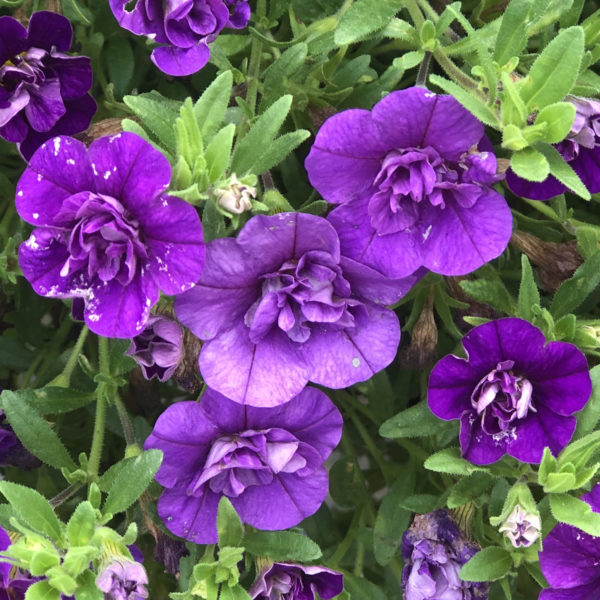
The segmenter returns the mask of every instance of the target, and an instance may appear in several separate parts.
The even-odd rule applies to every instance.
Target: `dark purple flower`
[[[17,185],[16,206],[20,217],[36,227],[30,237],[19,249],[19,263],[25,276],[39,295],[60,298],[83,298],[85,323],[96,333],[108,337],[133,337],[145,328],[151,308],[158,300],[159,290],[172,296],[192,287],[202,271],[204,256],[201,224],[195,209],[187,203],[164,193],[170,182],[171,170],[167,159],[142,138],[132,133],[122,133],[94,141],[88,149],[79,141],[66,137],[57,137],[43,144],[34,155]]]
[[[600,100],[570,96],[566,99],[575,105],[576,113],[574,122],[566,139],[554,146],[577,174],[590,193],[600,192]],[[567,187],[551,175],[541,182],[528,181],[516,175],[510,168],[506,174],[506,183],[513,193],[519,196],[536,200],[546,200],[568,191]]]
[[[343,111],[328,119],[320,129],[305,164],[311,183],[327,201],[341,205],[328,216],[339,233],[343,254],[371,266],[391,277],[406,277],[422,266],[445,275],[467,274],[500,255],[507,246],[512,230],[512,217],[505,199],[490,187],[496,180],[496,161],[482,124],[450,96],[436,95],[418,86],[390,93],[370,111],[355,109]]]
[[[23,469],[31,469],[40,466],[41,462],[35,457],[23,446],[15,434],[12,428],[6,419],[4,412],[0,410],[0,466],[14,466]]]
[[[340,440],[342,425],[342,415],[322,391],[308,387],[287,403],[275,408],[258,408],[241,405],[208,388],[200,402],[179,402],[169,407],[159,418],[143,448],[159,448],[165,456],[155,479],[166,488],[158,502],[158,513],[170,531],[179,536],[199,544],[211,544],[217,541],[216,519],[218,503],[222,495],[229,498],[243,522],[263,530],[278,530],[294,526],[318,510],[328,491],[328,475],[322,464]]]
[[[246,0],[110,0],[110,6],[120,26],[136,34],[145,36],[161,45],[153,50],[151,59],[158,68],[169,75],[180,76],[189,75],[201,69],[209,61],[210,53],[208,43],[214,41],[221,30],[225,27],[239,29],[245,27],[250,19],[250,8]]]
[[[96,580],[97,587],[104,593],[107,600],[140,600],[148,598],[148,593],[145,586],[148,582],[148,578],[144,567],[140,562],[124,559],[116,559],[106,566],[98,576]]]
[[[249,594],[253,600],[315,600],[315,593],[323,600],[328,600],[340,594],[343,590],[343,574],[320,566],[305,566],[301,565],[275,562],[265,570],[262,571],[250,590]]]
[[[216,239],[207,245],[206,267],[195,288],[175,299],[175,311],[178,319],[200,339],[206,340],[199,357],[200,371],[207,384],[237,402],[254,406],[276,406],[292,398],[310,381],[332,388],[341,388],[367,379],[390,363],[395,356],[400,336],[399,322],[395,314],[382,306],[396,301],[419,277],[392,281],[366,266],[341,256],[338,236],[328,220],[312,215],[297,213],[282,213],[272,216],[254,216],[235,238]]]
[[[34,583],[41,579],[38,577],[31,577],[29,574],[14,568],[13,564],[8,561],[0,560],[0,600],[24,600],[27,589]],[[7,532],[0,526],[0,552],[4,552],[8,549],[12,542]]]
[[[133,357],[140,366],[144,377],[149,380],[156,376],[160,382],[168,381],[177,368],[183,355],[183,330],[174,320],[158,315],[149,316],[146,327],[142,332],[133,338],[130,346],[125,354]]]
[[[508,454],[523,462],[540,463],[545,446],[556,455],[566,446],[573,434],[577,419],[572,415],[583,408],[591,395],[591,383],[586,358],[580,350],[572,344],[556,341],[548,343],[540,330],[522,319],[506,318],[480,325],[471,330],[463,339],[467,360],[450,354],[436,363],[429,380],[428,399],[430,408],[435,415],[444,420],[461,419],[460,442],[463,457],[476,464],[489,464]]]
[[[592,536],[572,526],[559,522],[549,533],[543,541],[543,549],[539,554],[540,566],[543,574],[550,585],[547,589],[542,590],[538,600],[600,600],[600,537]],[[600,513],[600,482],[590,492],[580,498],[588,503],[595,513]]]
[[[96,103],[88,93],[92,83],[92,72],[89,58],[82,56],[73,57],[66,54],[72,43],[72,28],[67,18],[53,12],[41,11],[33,13],[27,30],[14,18],[6,16],[0,18],[0,114],[0,136],[9,141],[16,143],[22,155],[28,160],[36,149],[45,141],[59,134],[75,134],[87,128],[96,110]]]
[[[402,584],[405,600],[484,600],[488,598],[489,584],[466,582],[459,578],[460,568],[481,549],[478,545],[468,540],[445,509],[441,509],[434,512],[416,516],[411,526],[404,534],[402,540],[402,553],[405,563],[402,575]]]

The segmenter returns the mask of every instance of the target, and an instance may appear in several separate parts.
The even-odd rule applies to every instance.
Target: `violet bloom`
[[[399,323],[396,314],[380,305],[391,304],[410,288],[417,278],[392,281],[366,266],[341,256],[339,239],[332,225],[324,218],[302,213],[281,213],[273,216],[254,216],[243,228],[236,239],[228,238],[214,240],[207,245],[206,267],[195,288],[175,298],[175,311],[178,319],[200,339],[205,340],[199,359],[200,371],[207,384],[237,402],[254,406],[276,406],[292,398],[310,381],[332,388],[342,388],[367,379],[394,360],[400,337]]]
[[[402,575],[402,585],[404,593],[404,600],[484,600],[488,598],[489,584],[462,581],[459,576],[460,568],[481,549],[478,545],[468,541],[446,509],[441,509],[431,513],[415,516],[412,525],[404,534],[402,540],[402,553],[405,563]]]
[[[165,455],[155,479],[166,488],[158,502],[158,514],[172,533],[199,544],[217,543],[216,515],[220,498],[227,495],[243,522],[264,530],[279,530],[294,526],[318,510],[328,491],[328,476],[323,463],[341,439],[342,416],[325,394],[315,388],[306,388],[297,396],[285,404],[275,408],[259,408],[243,406],[208,388],[199,402],[180,402],[170,406],[158,419],[143,448],[159,448]]]
[[[305,566],[301,565],[275,562],[265,570],[263,570],[249,592],[252,600],[315,600],[315,593],[321,600],[328,600],[340,594],[343,590],[343,574],[320,566]]]
[[[88,149],[79,141],[66,137],[57,137],[43,144],[34,155],[17,185],[16,207],[20,216],[35,227],[30,237],[19,249],[19,262],[24,275],[39,295],[60,298],[83,298],[85,322],[93,332],[106,337],[133,337],[145,328],[151,308],[159,299],[159,291],[173,295],[189,289],[199,277],[203,265],[204,253],[201,224],[195,209],[183,200],[164,194],[170,182],[171,169],[167,159],[142,138],[132,133],[123,133],[95,140]]]
[[[451,355],[445,357],[436,364],[429,379],[428,400],[430,408],[435,415],[444,420],[460,419],[460,443],[463,457],[476,464],[489,464],[508,454],[523,462],[540,463],[545,446],[549,447],[553,454],[558,454],[570,441],[576,426],[576,418],[572,415],[583,408],[591,395],[591,383],[586,358],[574,344],[553,341],[547,344],[542,332],[524,319],[506,318],[480,325],[472,329],[462,340],[467,355],[466,359]]]
[[[510,541],[515,548],[524,547],[528,547],[534,544],[540,536],[541,530],[541,520],[539,514],[529,513],[517,503],[517,505],[499,528],[499,532],[503,533]]]
[[[219,32],[225,27],[239,29],[246,26],[250,17],[250,8],[246,0],[132,0],[109,0],[110,7],[120,26],[138,35],[144,35],[161,45],[154,49],[151,56],[152,61],[161,71],[174,76],[183,76],[192,74],[204,67],[210,58],[209,43],[215,40]]]
[[[16,143],[22,155],[28,160],[36,149],[45,141],[59,134],[75,134],[87,128],[96,110],[96,103],[88,93],[92,83],[92,72],[89,58],[82,56],[73,57],[66,54],[72,43],[72,28],[67,18],[53,12],[39,11],[32,14],[27,31],[14,17],[0,17],[0,110],[0,136],[11,142]]]
[[[550,585],[547,589],[542,590],[538,600],[600,600],[600,537],[592,536],[572,526],[559,522],[549,533],[543,541],[543,549],[539,554],[540,566],[543,574]],[[580,498],[588,503],[594,512],[600,513],[600,482],[590,492]]]
[[[305,164],[311,183],[327,201],[341,205],[328,216],[339,234],[343,253],[347,256],[376,268],[389,277],[405,277],[422,266],[445,275],[467,274],[500,255],[507,246],[512,230],[512,217],[505,199],[490,186],[496,179],[496,161],[482,124],[451,96],[437,95],[419,87],[391,92],[370,111],[357,109],[343,111],[328,119],[320,129]]]
[[[140,562],[123,559],[116,559],[103,569],[96,579],[96,585],[104,593],[107,600],[140,600],[148,598],[148,593],[145,586],[148,584],[148,578],[144,567]]]
[[[132,339],[130,347],[125,354],[133,357],[140,366],[144,377],[149,380],[155,377],[162,382],[168,381],[177,368],[183,355],[183,332],[180,326],[174,321],[161,315],[154,315],[149,317],[146,327],[143,331]]]
[[[566,139],[554,146],[580,178],[590,193],[600,192],[600,100],[570,96],[566,99],[576,106],[575,120]],[[534,182],[523,179],[509,169],[506,174],[506,182],[513,193],[519,196],[536,200],[546,200],[568,191],[567,187],[551,175],[541,182]]]

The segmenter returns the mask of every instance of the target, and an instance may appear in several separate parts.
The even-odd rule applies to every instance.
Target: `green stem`
[[[261,62],[261,57],[263,44],[261,40],[256,37],[252,38],[251,50],[248,69],[247,88],[246,100],[253,114],[255,114],[258,90]],[[256,18],[257,24],[260,28],[260,22],[266,15],[266,0],[257,0]]]
[[[433,53],[433,56],[448,76],[461,86],[469,90],[476,92],[479,97],[486,100],[485,96],[478,90],[478,85],[476,81],[466,74],[449,59],[441,48],[438,47]]]
[[[354,411],[351,411],[350,415],[351,419],[369,451],[378,465],[381,472],[382,473],[387,484],[389,484],[387,473],[387,466],[383,457],[367,430]]]
[[[63,503],[76,493],[83,485],[80,483],[74,483],[52,498],[49,502],[54,509]]]
[[[61,374],[51,382],[52,385],[68,387],[70,383],[70,379],[73,371],[76,365],[84,343],[87,337],[89,331],[87,326],[84,325],[75,344],[67,362]]]
[[[523,199],[524,202],[530,206],[543,214],[552,220],[564,226],[564,222],[552,208],[543,202],[526,199]]]
[[[93,480],[98,476],[105,432],[106,413],[105,384],[99,383],[97,389],[97,393],[96,416],[94,426],[92,442],[88,465],[88,472]],[[110,377],[110,369],[108,347],[108,339],[101,337],[98,338],[99,360],[100,371],[106,378]]]
[[[439,20],[439,16],[437,12],[430,4],[427,0],[418,0],[418,3],[422,9],[429,19],[435,23]]]
[[[404,0],[404,5],[408,12],[416,28],[420,29],[423,24],[425,20],[418,5],[416,0]]]
[[[126,408],[123,402],[118,394],[116,394],[114,399],[122,427],[125,439],[127,446],[132,446],[136,444],[135,433],[130,419]]]
[[[345,536],[328,562],[329,567],[334,569],[337,568],[340,562],[348,551],[353,542],[359,527],[362,511],[357,509],[354,514]]]

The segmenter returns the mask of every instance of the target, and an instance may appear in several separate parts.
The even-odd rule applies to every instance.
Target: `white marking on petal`
[[[71,158],[66,160],[66,164],[73,165],[75,165],[75,160]]]
[[[37,220],[39,217],[39,213],[33,213],[33,218]]]

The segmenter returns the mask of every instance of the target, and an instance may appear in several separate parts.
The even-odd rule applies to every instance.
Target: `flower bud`
[[[242,183],[237,177],[233,172],[228,187],[215,190],[215,194],[217,199],[217,203],[220,208],[231,214],[241,214],[252,209],[252,204],[251,199],[256,198],[257,191],[255,187]]]
[[[524,510],[518,503],[499,529],[510,541],[515,548],[524,547],[529,547],[537,541],[540,535],[541,529],[541,521],[538,513],[530,513]]]

